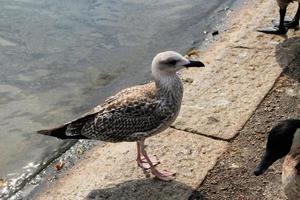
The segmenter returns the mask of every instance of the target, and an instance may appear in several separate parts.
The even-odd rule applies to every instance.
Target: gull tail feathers
[[[63,139],[61,140],[68,139],[88,139],[84,136],[80,135],[68,135],[66,134],[67,130],[67,126],[69,125],[63,125],[63,126],[51,129],[40,130],[36,132],[39,134],[55,137],[59,139]]]

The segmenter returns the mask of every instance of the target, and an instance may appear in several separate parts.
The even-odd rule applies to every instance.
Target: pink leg
[[[148,156],[146,151],[145,148],[144,144],[144,140],[138,142],[140,147],[140,151],[142,151],[139,153],[143,154],[143,155],[150,166],[151,173],[157,177],[159,179],[165,181],[170,181],[174,179],[174,177],[175,173],[171,172],[164,171],[162,172],[158,171],[153,164]]]
[[[142,154],[141,151],[141,147],[138,141],[137,143],[137,160],[136,158],[139,167],[140,167],[145,170],[150,169],[150,166],[148,162]],[[150,157],[149,155],[149,158],[152,164],[155,166],[159,164],[159,162],[156,157],[157,156],[152,156]]]

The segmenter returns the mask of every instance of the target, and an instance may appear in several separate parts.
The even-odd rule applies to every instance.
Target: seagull
[[[107,99],[101,104],[97,106],[90,111],[80,117],[58,127],[50,129],[37,131],[37,133],[55,137],[61,139],[91,139],[114,143],[119,142],[137,142],[137,164],[146,172],[148,169],[157,178],[164,181],[170,181],[174,179],[175,173],[164,171],[160,171],[154,167],[159,163],[156,158],[147,154],[144,143],[146,138],[157,134],[168,128],[175,120],[180,110],[183,94],[183,85],[177,72],[183,68],[196,67],[203,67],[205,66],[201,61],[189,60],[180,54],[174,51],[166,51],[160,53],[155,56],[152,62],[151,67],[152,74],[154,81],[147,84],[131,87],[123,90]]]
[[[261,28],[257,30],[257,31],[269,34],[274,34],[283,35],[287,33],[289,28],[295,29],[296,31],[299,27],[300,11],[300,0],[277,0],[277,3],[279,7],[279,10],[280,18],[279,22],[274,20],[272,21],[273,25],[272,27]],[[288,17],[284,17],[286,16],[287,5],[288,7],[289,3],[294,2],[298,2],[298,8],[295,15],[293,19],[289,19]]]

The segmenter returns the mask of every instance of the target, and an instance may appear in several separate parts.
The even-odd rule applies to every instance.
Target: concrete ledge
[[[97,147],[89,152],[89,158],[83,160],[78,163],[62,177],[58,179],[55,183],[44,189],[45,190],[37,199],[45,200],[80,199],[145,199],[149,200],[164,199],[168,199],[172,200],[177,199],[188,199],[191,193],[204,179],[208,171],[213,168],[218,158],[225,150],[227,146],[227,142],[219,141],[198,135],[172,129],[170,129],[162,133],[147,140],[146,143],[150,145],[147,148],[148,154],[157,155],[161,163],[158,167],[160,169],[166,169],[177,172],[176,180],[171,182],[164,182],[151,178],[146,179],[140,168],[138,168],[135,160],[136,156],[136,147],[135,143],[126,143],[108,144],[104,147]]]
[[[279,36],[263,34],[256,31],[257,27],[271,26],[271,19],[278,18],[278,6],[271,1],[258,0],[250,2],[237,14],[231,16],[232,20],[229,25],[225,33],[211,46],[207,52],[200,56],[202,60],[206,63],[207,67],[202,70],[188,70],[183,73],[184,79],[189,79],[191,83],[185,84],[185,90],[183,104],[180,114],[175,124],[175,128],[229,140],[235,136],[252,114],[262,100],[272,87],[275,81],[281,73],[284,66],[280,63],[276,57],[276,46],[287,38]],[[295,36],[295,32],[290,29],[288,37]],[[290,10],[295,10],[292,6],[289,6]],[[285,59],[291,60],[290,56]]]

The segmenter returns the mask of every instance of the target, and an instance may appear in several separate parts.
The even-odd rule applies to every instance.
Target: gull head
[[[174,75],[177,73],[176,72],[184,68],[195,67],[203,67],[205,66],[202,62],[198,61],[193,61],[186,58],[179,53],[174,51],[166,51],[160,53],[155,56],[152,62],[152,72],[155,77],[157,76],[168,75],[166,76]]]

